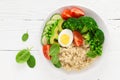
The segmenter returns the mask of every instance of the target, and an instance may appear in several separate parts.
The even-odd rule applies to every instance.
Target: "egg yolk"
[[[65,45],[69,43],[70,38],[69,35],[65,34],[62,34],[60,38],[61,43]]]

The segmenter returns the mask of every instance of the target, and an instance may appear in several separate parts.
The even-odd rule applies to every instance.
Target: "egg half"
[[[61,31],[58,37],[58,41],[61,46],[64,47],[68,47],[73,41],[73,35],[72,31],[68,29],[65,29]]]

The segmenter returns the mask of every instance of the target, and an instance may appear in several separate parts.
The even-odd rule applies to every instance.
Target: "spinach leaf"
[[[59,61],[59,59],[57,55],[53,56],[52,55],[51,61],[53,64],[57,64]]]
[[[56,64],[53,65],[57,68],[63,67],[62,66],[61,64],[60,61]]]
[[[34,68],[36,64],[36,61],[33,55],[30,55],[30,57],[27,62],[27,63],[30,68]]]
[[[59,44],[53,44],[50,49],[50,53],[51,59],[52,64],[56,67],[59,68],[61,67],[61,63],[60,63],[58,55],[60,51],[60,47]]]
[[[27,62],[27,61],[30,57],[30,51],[26,49],[22,49],[24,50],[19,51],[17,55],[16,56],[16,62],[21,63]]]
[[[59,54],[60,50],[60,48],[59,44],[53,44],[50,48],[50,56],[53,56]]]
[[[28,40],[29,36],[28,33],[24,33],[22,36],[22,41],[24,41],[24,42]]]
[[[52,56],[51,61],[54,65],[55,67],[60,68],[61,66],[61,64],[59,60],[58,55],[54,55],[56,56]]]

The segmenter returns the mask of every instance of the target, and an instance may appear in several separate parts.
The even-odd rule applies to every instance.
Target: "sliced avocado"
[[[52,36],[50,38],[50,44],[57,43],[56,40],[58,40],[58,29],[59,31],[58,26],[56,26],[52,31]]]
[[[59,32],[63,31],[62,30],[62,24],[64,20],[62,19],[60,19],[58,23]]]
[[[57,26],[54,26],[54,28],[52,28],[52,34],[50,38],[50,44],[57,43],[59,31],[60,33],[62,31],[62,27],[63,19],[59,19]]]
[[[62,29],[62,24],[64,20],[63,20],[59,14],[54,14],[56,15],[52,16],[51,20],[49,20],[46,24],[42,34],[44,37],[42,37],[42,44],[44,44],[48,43],[49,44],[50,43],[51,44],[59,42],[58,41],[58,35],[60,31],[61,33]]]

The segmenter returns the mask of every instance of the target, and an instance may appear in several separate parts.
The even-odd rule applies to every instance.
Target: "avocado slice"
[[[63,19],[59,19],[58,23],[56,26],[55,25],[53,29],[52,27],[52,36],[50,38],[50,44],[52,44],[57,43],[59,31],[60,33],[62,31],[62,27]]]
[[[62,30],[62,23],[65,21],[62,19],[60,19],[58,23],[59,32],[63,31]]]
[[[52,36],[50,38],[50,44],[58,43],[55,41],[58,40],[58,29],[59,31],[58,26],[56,26],[52,31]]]

